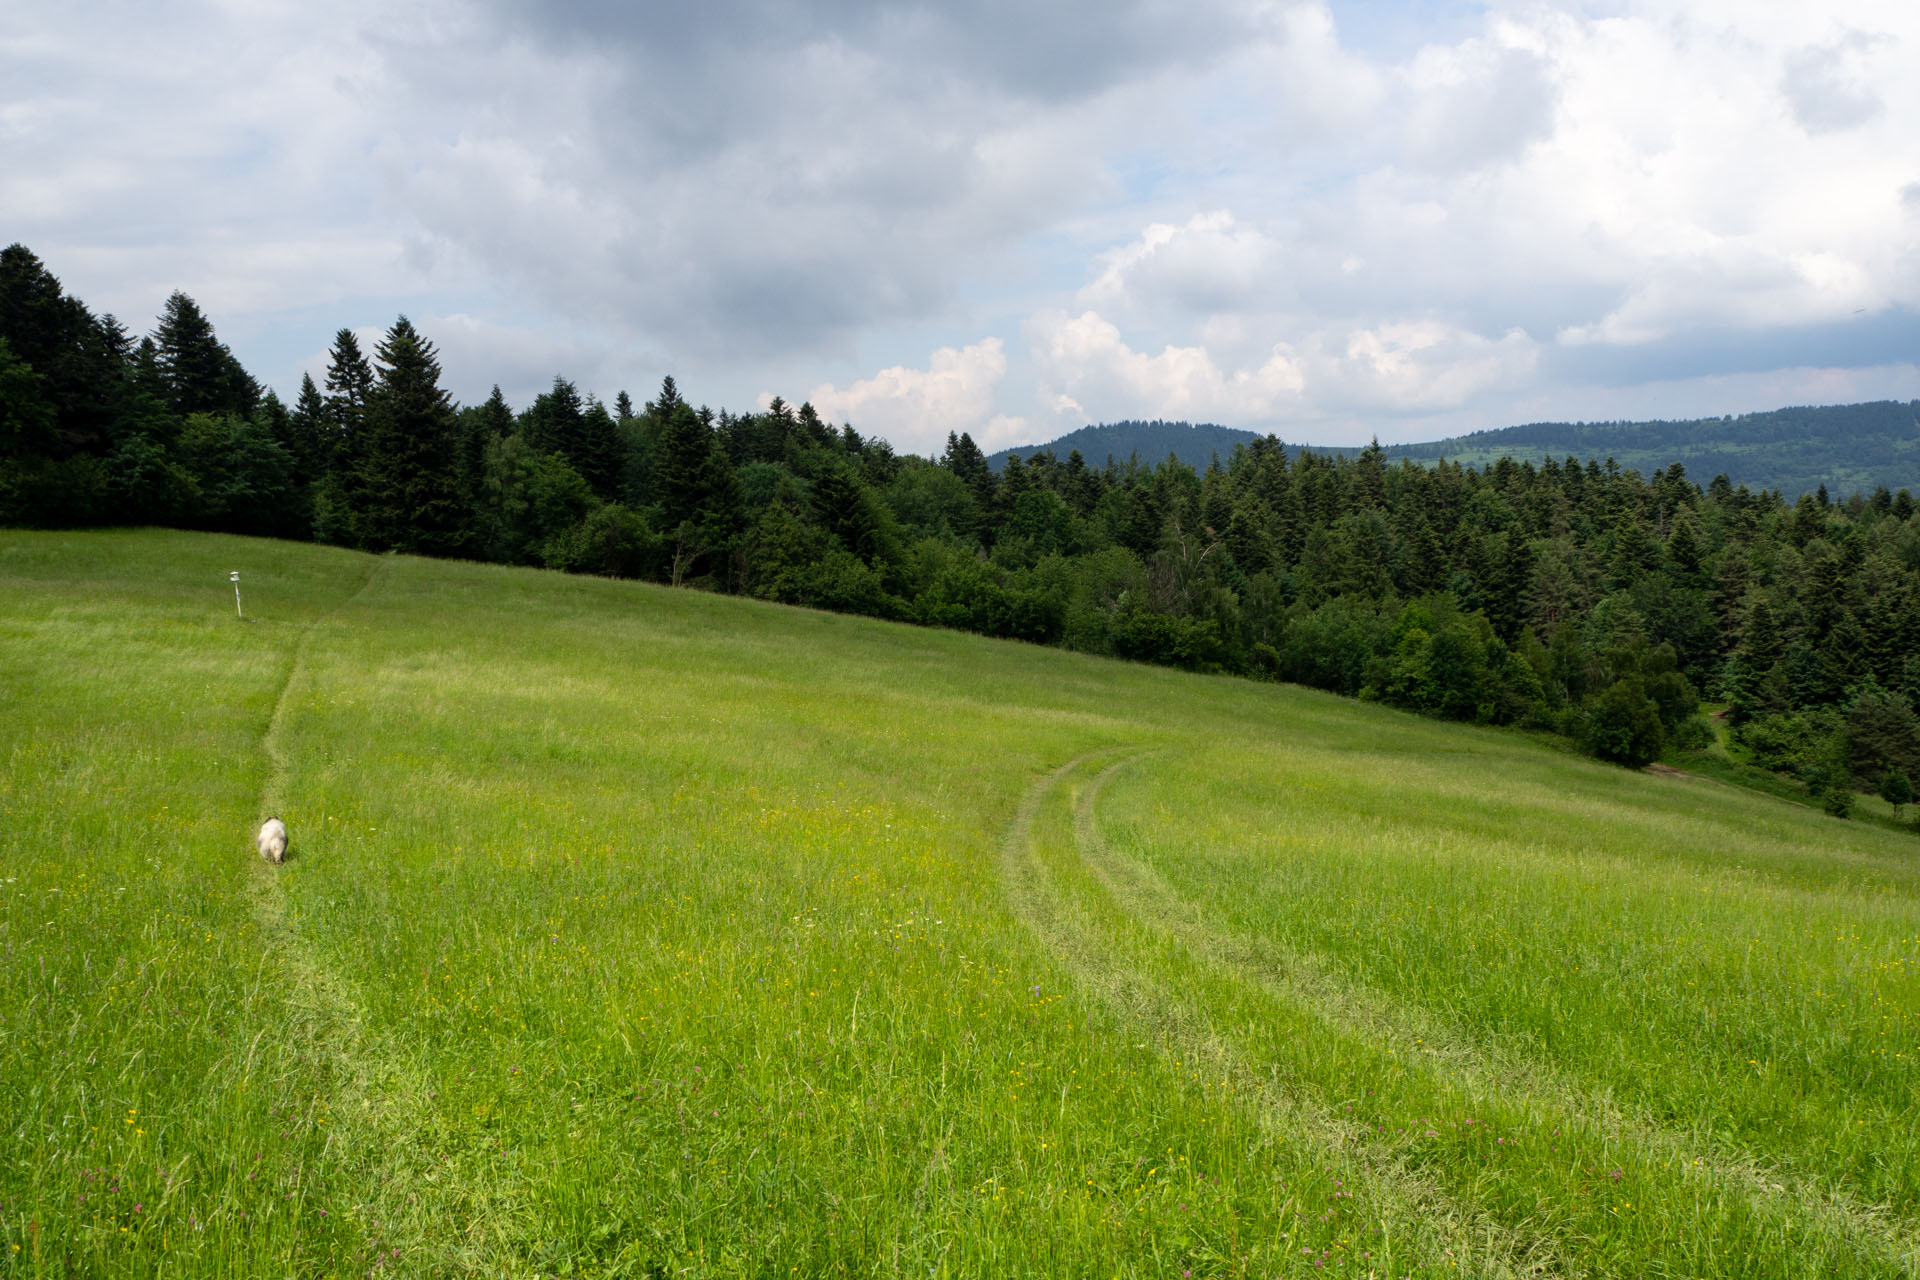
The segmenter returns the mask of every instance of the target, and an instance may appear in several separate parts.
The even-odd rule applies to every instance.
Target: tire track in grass
[[[1226,934],[1145,860],[1115,851],[1098,828],[1097,807],[1105,786],[1118,774],[1158,753],[1143,753],[1109,764],[1080,792],[1074,808],[1075,846],[1088,869],[1121,912],[1178,944],[1200,964],[1303,1010],[1356,1042],[1404,1045],[1441,1088],[1457,1079],[1467,1096],[1507,1100],[1533,1123],[1585,1131],[1594,1149],[1625,1149],[1640,1156],[1650,1171],[1693,1184],[1704,1201],[1736,1198],[1756,1208],[1755,1217],[1770,1220],[1804,1239],[1812,1233],[1847,1242],[1848,1250],[1908,1276],[1920,1274],[1920,1244],[1911,1228],[1819,1182],[1693,1145],[1686,1137],[1606,1092],[1586,1088],[1545,1064],[1477,1041],[1420,1009],[1393,1005],[1377,992],[1343,979],[1313,958],[1264,940]]]
[[[281,962],[278,968],[295,1022],[284,1031],[289,1049],[309,1053],[326,1065],[334,1084],[325,1154],[335,1158],[359,1201],[354,1206],[369,1244],[380,1246],[379,1265],[411,1273],[444,1274],[485,1270],[476,1240],[463,1240],[453,1223],[463,1224],[417,1118],[426,1114],[430,1080],[420,1061],[392,1037],[370,1026],[353,985],[328,966],[318,948],[301,933],[282,880],[283,869],[264,862],[250,847],[254,907],[264,940]],[[316,634],[368,594],[385,575],[390,559],[377,556],[360,586],[336,607],[303,627],[260,745],[271,766],[261,791],[258,821],[275,814],[284,818],[291,795],[291,765],[284,735],[299,693],[312,683],[309,655]],[[301,825],[290,820],[290,862],[300,858]]]
[[[1036,843],[1034,827],[1053,797],[1085,767],[1128,748],[1107,748],[1074,758],[1033,783],[1026,794],[1002,844],[1002,875],[1015,913],[1087,990],[1159,1044],[1164,1055],[1199,1063],[1232,1088],[1236,1100],[1276,1152],[1300,1152],[1299,1162],[1319,1161],[1373,1202],[1374,1222],[1403,1258],[1382,1260],[1396,1274],[1414,1264],[1458,1269],[1460,1274],[1496,1277],[1548,1276],[1564,1270],[1549,1241],[1506,1228],[1478,1208],[1446,1192],[1398,1158],[1372,1149],[1358,1126],[1330,1108],[1310,1106],[1293,1096],[1215,1024],[1199,983],[1176,990],[1128,963],[1058,880]],[[1141,755],[1137,749],[1099,776],[1109,775]]]

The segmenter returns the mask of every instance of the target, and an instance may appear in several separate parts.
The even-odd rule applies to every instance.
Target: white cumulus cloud
[[[1264,300],[1277,264],[1278,246],[1259,229],[1239,222],[1230,210],[1218,210],[1194,215],[1183,225],[1158,222],[1148,225],[1134,241],[1099,255],[1100,274],[1080,291],[1078,302],[1089,309],[1119,306],[1172,307],[1203,314],[1242,309]]]
[[[1090,310],[1079,314],[1047,313],[1036,316],[1029,327],[1035,358],[1043,380],[1042,399],[1063,409],[1069,404],[1096,420],[1131,417],[1221,421],[1269,420],[1296,402],[1305,384],[1298,360],[1284,347],[1275,347],[1259,363],[1236,368],[1222,368],[1204,347],[1168,345],[1155,355],[1130,348],[1116,325]]]
[[[821,383],[807,398],[827,421],[851,423],[864,434],[884,436],[899,451],[926,454],[941,453],[948,433],[967,432],[987,451],[1026,441],[1021,437],[1027,429],[1024,419],[994,413],[995,392],[1008,367],[1003,342],[995,336],[963,348],[943,347],[933,352],[925,370],[895,365],[843,388]]]

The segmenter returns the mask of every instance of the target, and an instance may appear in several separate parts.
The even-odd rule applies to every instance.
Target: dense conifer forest
[[[307,378],[290,406],[246,373],[191,298],[175,292],[152,335],[135,340],[113,316],[94,316],[22,245],[0,253],[0,523],[22,526],[160,524],[638,578],[989,634],[1147,662],[1296,682],[1456,720],[1557,730],[1599,757],[1637,765],[1716,735],[1699,704],[1715,698],[1755,763],[1786,773],[1841,814],[1861,787],[1903,804],[1920,765],[1920,525],[1908,490],[1785,498],[1714,477],[1703,487],[1677,463],[1643,473],[1596,461],[1391,464],[1378,444],[1349,456],[1293,450],[1261,437],[1202,471],[1177,460],[1090,463],[1077,452],[1011,458],[997,473],[968,435],[951,436],[940,459],[896,455],[887,443],[777,400],[764,412],[736,414],[694,406],[668,377],[651,401],[600,400],[564,379],[518,410],[496,391],[480,405],[457,407],[442,388],[434,345],[401,317],[370,353],[344,328],[335,337],[323,386]]]

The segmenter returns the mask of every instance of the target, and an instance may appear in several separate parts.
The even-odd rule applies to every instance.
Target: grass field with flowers
[[[1446,725],[1314,693],[658,587],[214,536],[140,532],[0,533],[0,1276],[1829,1277],[1920,1273],[1920,842],[1701,779],[1634,775],[1511,733]],[[269,868],[249,844],[266,813],[288,821],[293,860]],[[242,571],[248,620],[235,619],[227,570]]]

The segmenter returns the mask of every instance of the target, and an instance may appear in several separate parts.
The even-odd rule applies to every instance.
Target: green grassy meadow
[[[1320,694],[666,588],[237,538],[139,531],[0,536],[0,1276],[1450,1276],[1798,1277],[1920,1274],[1920,840],[1709,780],[1630,774],[1507,732],[1441,724]],[[252,852],[251,831],[268,812],[287,819],[295,856],[276,870]],[[242,570],[249,620],[236,621],[226,571]]]

